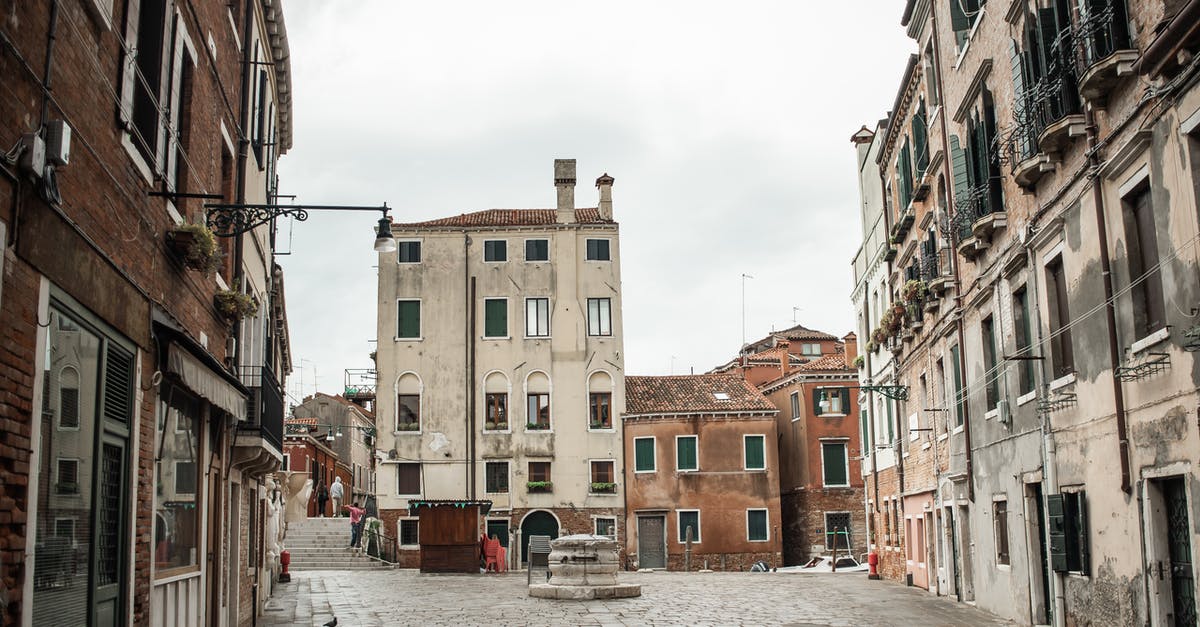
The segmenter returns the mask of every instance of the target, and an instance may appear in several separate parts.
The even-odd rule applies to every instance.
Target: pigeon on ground
[[[338,624],[338,620],[335,616],[333,619],[323,624],[323,627],[336,627]]]

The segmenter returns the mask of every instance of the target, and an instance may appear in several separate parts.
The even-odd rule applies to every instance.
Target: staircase
[[[289,551],[291,560],[289,569],[293,571],[310,570],[372,570],[393,568],[391,565],[366,555],[364,551],[348,548],[350,536],[349,518],[309,518],[302,521],[289,523],[284,543],[286,550]]]

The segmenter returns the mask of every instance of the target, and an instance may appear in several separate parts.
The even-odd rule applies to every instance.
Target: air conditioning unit
[[[47,160],[59,166],[64,166],[69,163],[71,138],[71,128],[64,120],[55,120],[47,123],[45,138]]]
[[[997,418],[1001,424],[1010,425],[1011,423],[1011,415],[1009,405],[1007,399],[1000,399],[997,403]]]

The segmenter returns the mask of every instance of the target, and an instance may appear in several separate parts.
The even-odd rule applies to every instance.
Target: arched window
[[[78,371],[73,367],[68,366],[62,370],[59,381],[58,414],[58,428],[74,430],[79,429],[79,390],[80,380]]]
[[[509,409],[508,400],[510,387],[508,379],[502,372],[494,371],[484,376],[484,431],[509,431]]]
[[[419,432],[421,428],[421,404],[422,384],[420,378],[414,373],[408,372],[401,375],[397,382],[397,399],[396,432]]]
[[[549,430],[551,426],[550,402],[551,398],[550,379],[543,371],[533,371],[526,379],[526,429],[533,431]]]
[[[588,379],[589,407],[588,413],[589,429],[613,429],[612,412],[612,390],[613,384],[611,376],[607,372],[598,371],[591,374]]]

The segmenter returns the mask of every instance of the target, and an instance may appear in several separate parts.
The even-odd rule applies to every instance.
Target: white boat
[[[859,573],[868,571],[869,567],[859,562],[850,555],[838,555],[836,572],[833,568],[833,558],[828,555],[820,555],[812,558],[805,564],[801,566],[790,566],[778,568],[777,572],[818,573]]]

